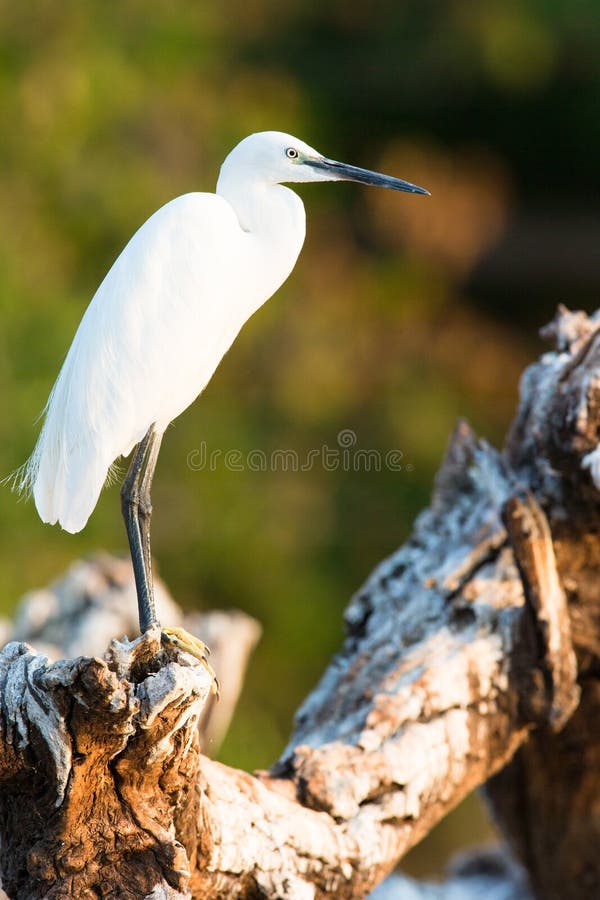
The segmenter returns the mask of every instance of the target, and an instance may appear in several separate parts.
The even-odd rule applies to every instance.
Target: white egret
[[[190,193],[176,198],[155,212],[135,233],[102,282],[84,314],[46,406],[44,423],[35,450],[19,476],[19,488],[32,491],[41,520],[75,533],[83,529],[96,504],[114,460],[135,451],[121,490],[121,501],[134,569],[141,633],[158,624],[153,595],[150,546],[151,486],[163,433],[167,427],[202,392],[245,321],[279,288],[293,269],[305,239],[305,211],[301,199],[283,183],[348,180],[418,194],[429,192],[405,181],[330,160],[297,138],[276,131],[250,135],[234,148],[222,165],[215,193]]]

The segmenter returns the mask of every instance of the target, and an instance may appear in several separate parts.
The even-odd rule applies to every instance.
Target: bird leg
[[[132,460],[121,489],[121,504],[129,541],[137,592],[140,630],[142,634],[150,628],[159,624],[155,606],[152,572],[150,529],[152,511],[151,488],[162,438],[152,425],[140,443],[136,446]],[[219,685],[215,674],[207,659],[210,651],[204,643],[182,628],[161,627],[163,639],[199,659],[212,678],[211,690],[219,697]]]
[[[162,434],[157,433],[152,425],[148,432],[149,438],[145,456],[145,466],[139,482],[138,519],[146,577],[151,603],[154,609],[154,590],[152,572],[152,565],[150,531],[150,526],[152,513],[151,488],[162,439]]]
[[[146,462],[153,456],[153,466],[146,487],[145,496],[148,500],[143,506],[148,509],[150,495],[149,491],[161,438],[151,426],[141,442],[136,446],[131,463],[121,489],[121,506],[127,532],[134,572],[138,603],[140,630],[142,634],[158,623],[155,607],[153,593],[151,567],[146,565],[150,555],[149,522],[150,516],[147,512],[142,515],[144,526],[144,540],[142,536],[139,513],[140,509],[140,486]],[[154,454],[153,447],[157,440],[159,444]]]

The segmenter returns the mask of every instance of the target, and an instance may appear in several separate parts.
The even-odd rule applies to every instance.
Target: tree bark
[[[573,641],[577,656],[581,702],[560,734],[543,727],[533,733],[508,767],[486,785],[486,793],[509,844],[527,867],[534,890],[543,900],[571,900],[600,897],[600,783],[597,776],[600,768],[600,513],[598,454],[600,427],[600,313],[589,318],[582,313],[571,313],[561,307],[554,322],[541,332],[555,342],[556,350],[528,369],[523,379],[521,404],[507,441],[506,458],[516,475],[536,493],[545,507],[557,562],[558,577],[567,597]],[[525,589],[531,591],[531,578],[524,572]],[[587,474],[595,470],[596,484]]]
[[[561,310],[551,330],[556,346],[524,374],[519,411],[502,455],[475,437],[466,424],[459,424],[437,477],[431,507],[419,516],[410,540],[376,570],[346,609],[346,642],[299,711],[288,747],[270,770],[250,776],[200,755],[197,725],[208,696],[208,675],[184,653],[160,646],[157,635],[111,645],[104,659],[82,658],[49,663],[21,643],[9,643],[1,655],[0,806],[2,879],[12,898],[68,897],[321,898],[364,898],[420,839],[472,789],[485,783],[490,804],[537,897],[585,900],[600,896],[600,789],[595,774],[600,748],[599,682],[600,612],[598,489],[590,479],[600,424],[600,320]]]

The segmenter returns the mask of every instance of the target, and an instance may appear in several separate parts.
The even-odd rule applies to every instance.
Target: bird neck
[[[285,186],[243,177],[238,173],[229,172],[224,166],[217,182],[216,193],[228,201],[235,213],[243,231],[264,238],[277,245],[285,245],[295,249],[296,257],[302,246],[305,234],[305,214],[304,205],[298,195]]]
[[[247,314],[252,314],[281,286],[293,269],[303,245],[306,227],[304,206],[300,198],[293,191],[282,185],[265,183],[228,174],[222,170],[217,185],[217,193],[225,199],[233,209],[240,226],[241,246],[241,266],[247,268]]]

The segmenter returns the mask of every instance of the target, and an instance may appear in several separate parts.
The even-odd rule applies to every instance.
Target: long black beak
[[[378,186],[404,192],[430,196],[430,192],[425,189],[403,180],[322,157],[315,159],[305,159],[304,163],[315,169],[328,173],[335,179],[352,181],[364,184]]]

